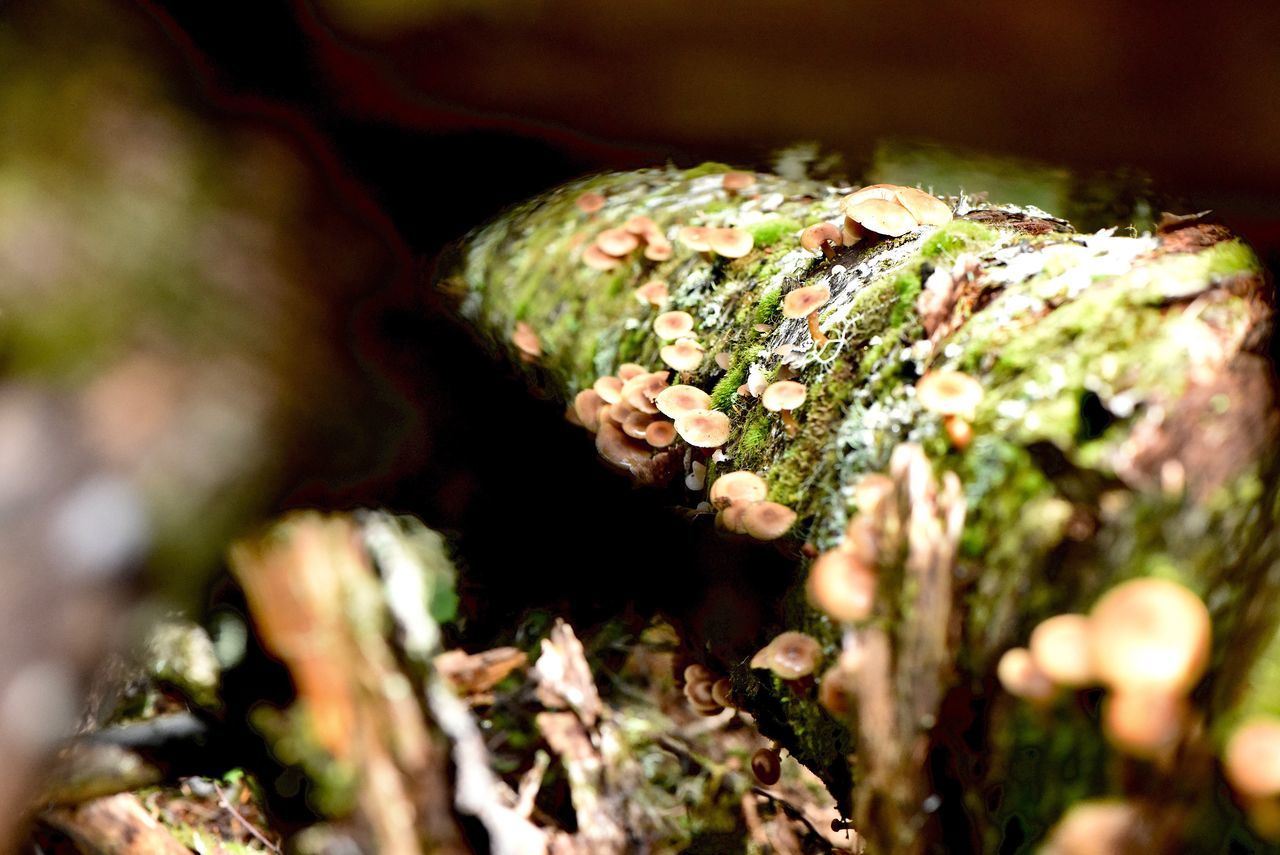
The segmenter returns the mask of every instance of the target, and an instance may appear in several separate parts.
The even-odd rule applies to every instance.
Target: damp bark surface
[[[832,259],[799,247],[800,229],[822,220],[839,222],[842,188],[759,173],[749,192],[728,193],[720,164],[688,169],[662,168],[590,177],[535,198],[467,236],[437,268],[436,284],[480,335],[527,374],[533,386],[566,402],[627,361],[663,369],[652,321],[660,311],[688,311],[705,354],[699,366],[670,379],[702,388],[731,423],[731,435],[715,457],[680,443],[629,462],[633,479],[676,484],[654,497],[696,509],[719,474],[745,468],[766,477],[770,499],[796,510],[794,584],[786,606],[787,622],[822,641],[827,664],[857,644],[879,663],[879,678],[860,681],[857,711],[841,722],[817,703],[815,686],[788,684],[742,662],[730,662],[736,697],[770,735],[821,776],[876,851],[927,851],[967,842],[984,851],[1018,851],[1036,846],[1072,803],[1117,796],[1136,806],[1155,842],[1208,851],[1235,839],[1256,846],[1214,762],[1228,729],[1253,712],[1280,713],[1280,684],[1267,678],[1280,664],[1276,619],[1276,383],[1271,354],[1272,288],[1252,251],[1223,227],[1191,218],[1142,233],[1124,228],[1085,233],[1037,208],[953,196],[954,221],[839,249]],[[1110,748],[1098,725],[1099,691],[1064,692],[1049,706],[1033,707],[1003,692],[994,675],[998,657],[1053,613],[1085,612],[1109,586],[1143,574],[1176,579],[1204,599],[1213,620],[1212,666],[1192,697],[1198,728],[1159,769]],[[944,574],[883,573],[869,621],[839,624],[807,605],[803,588],[811,555],[841,545],[861,478],[889,470],[896,447],[917,448],[934,478],[958,478],[965,515]],[[633,252],[611,271],[593,270],[581,257],[597,235],[638,215],[649,216],[672,241],[681,226],[733,226],[753,234],[752,252],[733,260],[675,245],[671,259],[654,263]],[[970,442],[960,449],[915,393],[919,377],[941,369],[964,371],[983,385]],[[792,432],[746,388],[789,376],[809,386]],[[781,317],[783,294],[819,282],[833,294],[817,320],[829,342],[816,348],[807,321]],[[654,278],[666,281],[671,297],[660,309],[637,300],[634,290]],[[868,744],[868,712],[880,709],[892,723],[890,744]],[[535,332],[541,353],[532,359],[512,342],[518,323]],[[696,461],[709,470],[699,490],[680,486]],[[604,196],[603,208],[586,215],[575,202],[587,192]]]

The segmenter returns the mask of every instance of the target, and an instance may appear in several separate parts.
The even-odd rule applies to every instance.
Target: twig
[[[273,852],[280,853],[280,848],[267,838],[234,807],[216,781],[211,781],[212,785],[221,806],[246,828],[252,836]]]

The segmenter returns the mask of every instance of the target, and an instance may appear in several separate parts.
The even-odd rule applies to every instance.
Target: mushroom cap
[[[723,188],[730,191],[739,191],[756,184],[757,180],[755,175],[749,172],[739,171],[731,171],[723,174],[722,183]]]
[[[669,300],[669,289],[667,283],[660,279],[651,279],[635,290],[635,295],[641,303],[656,306],[661,306]]]
[[[719,528],[725,531],[737,534],[745,534],[742,523],[745,512],[751,503],[741,502],[731,504],[717,512],[716,521]]]
[[[606,201],[606,197],[598,192],[589,192],[581,193],[575,200],[575,206],[584,213],[590,214],[595,213],[602,209]]]
[[[677,434],[674,426],[671,422],[663,420],[654,420],[647,425],[644,436],[645,441],[654,448],[664,448],[669,446],[675,441]]]
[[[1180,693],[1123,690],[1110,692],[1103,702],[1103,729],[1109,741],[1126,753],[1140,758],[1154,759],[1174,746],[1183,733],[1189,712],[1188,700]]]
[[[752,503],[765,500],[768,493],[768,486],[764,479],[755,473],[747,470],[740,470],[721,475],[712,484],[709,497],[714,506],[723,507],[740,502]]]
[[[656,222],[652,218],[642,215],[636,215],[631,217],[623,224],[622,228],[626,231],[637,236],[648,239],[648,236],[656,233],[660,233],[660,228]]]
[[[654,261],[664,261],[669,259],[673,253],[673,245],[664,238],[658,240],[658,236],[654,235],[649,237],[649,242],[645,249],[643,254],[645,258]]]
[[[909,211],[895,200],[891,201],[873,198],[851,205],[845,204],[844,211],[847,216],[867,230],[887,236],[896,237],[906,234],[919,225]]]
[[[658,394],[654,402],[661,413],[673,419],[696,410],[709,410],[711,405],[711,396],[697,387],[683,384],[677,384],[668,387]]]
[[[684,688],[684,693],[689,701],[696,707],[704,707],[717,706],[711,692],[712,680],[708,679],[695,679],[687,681]]]
[[[723,707],[730,707],[734,706],[732,699],[732,686],[729,678],[720,678],[714,681],[711,686],[712,696],[716,703]]]
[[[643,374],[649,373],[645,367],[636,363],[626,362],[619,365],[616,375],[623,383]]]
[[[622,228],[615,228],[602,231],[596,238],[595,244],[605,253],[618,258],[622,258],[639,246],[639,240],[636,235]]]
[[[681,338],[673,344],[667,345],[660,349],[660,357],[665,364],[678,371],[692,371],[698,368],[701,364],[705,354],[703,347],[693,338]]]
[[[694,410],[675,419],[674,424],[678,434],[691,445],[703,448],[715,448],[724,444],[728,439],[731,427],[730,420],[725,414],[711,410]]]
[[[647,441],[647,426],[655,420],[654,415],[634,410],[630,410],[624,419],[621,426],[624,433],[633,438]]]
[[[710,251],[711,247],[709,241],[711,229],[706,227],[690,226],[684,226],[677,231],[676,240],[688,248],[701,252]]]
[[[807,634],[795,631],[787,631],[778,635],[763,648],[755,654],[750,663],[750,667],[767,669],[785,680],[796,680],[812,674],[821,660],[822,652],[820,643]]]
[[[903,188],[899,185],[880,183],[865,186],[843,197],[840,204],[843,210],[869,200],[875,200],[897,202],[897,191]]]
[[[614,269],[621,263],[619,259],[604,252],[596,243],[592,243],[583,250],[582,259],[587,266],[593,269],[603,271]]]
[[[1092,684],[1095,680],[1090,650],[1090,622],[1087,616],[1079,614],[1060,614],[1042,621],[1031,633],[1028,647],[1037,667],[1056,684],[1075,688]]]
[[[853,719],[857,709],[857,691],[856,672],[837,663],[826,670],[820,680],[818,696],[819,703],[829,712],[839,719],[848,720]]]
[[[767,541],[779,538],[789,530],[798,517],[795,511],[776,502],[760,501],[748,505],[743,515],[742,524],[745,533],[758,540]]]
[[[517,321],[511,337],[513,343],[521,353],[531,357],[538,357],[542,354],[540,338],[530,325],[523,321]]]
[[[610,404],[616,404],[622,399],[621,392],[623,385],[623,381],[614,376],[605,376],[597,379],[592,387],[601,398],[606,402]]]
[[[948,370],[930,371],[916,382],[916,398],[925,409],[944,416],[958,416],[972,420],[975,409],[982,399],[984,392],[981,383],[969,375],[961,372]]]
[[[599,454],[607,461],[632,473],[648,462],[651,456],[651,449],[648,445],[626,436],[612,419],[602,418],[599,430],[596,435],[596,447]]]
[[[707,239],[710,249],[721,256],[729,258],[739,258],[748,254],[754,246],[754,237],[750,232],[735,228],[717,228],[710,230]]]
[[[1243,723],[1233,731],[1226,744],[1223,756],[1224,771],[1228,781],[1236,792],[1246,797],[1263,798],[1280,794],[1280,719],[1269,716],[1254,716]]]
[[[828,222],[820,222],[807,227],[801,232],[800,239],[801,246],[805,249],[811,251],[820,250],[825,243],[840,244],[842,239],[840,227]]]
[[[663,340],[672,340],[687,336],[692,332],[694,325],[694,319],[689,313],[682,311],[670,311],[658,315],[654,320],[652,325],[656,334]]]
[[[705,666],[699,663],[692,663],[684,668],[682,672],[683,679],[686,683],[691,682],[710,682],[714,676],[710,670]]]
[[[954,219],[950,206],[934,196],[921,190],[910,187],[900,187],[896,193],[896,199],[912,216],[921,225],[942,225]]]
[[[877,579],[876,571],[852,552],[841,549],[826,551],[816,559],[810,571],[806,588],[809,600],[815,607],[837,620],[844,621],[855,621],[864,620],[870,616],[874,607]]]
[[[764,390],[760,400],[767,411],[777,412],[793,410],[804,404],[807,394],[807,387],[801,383],[789,380],[773,382]]]
[[[593,432],[599,429],[599,409],[606,404],[594,389],[584,389],[576,394],[573,405],[578,418],[587,429]]]
[[[827,303],[831,297],[830,287],[825,284],[814,284],[793,290],[786,294],[782,302],[782,311],[785,318],[796,319],[804,318]]]
[[[1211,621],[1205,604],[1186,587],[1166,579],[1143,577],[1121,583],[1102,596],[1090,611],[1092,664],[1100,681],[1111,688],[1142,689],[1173,692],[1186,692],[1198,682],[1206,668],[1210,651]]]
[[[778,751],[766,748],[762,748],[753,753],[751,760],[751,768],[754,775],[759,782],[767,787],[777,783],[781,774],[781,757]]]
[[[1131,803],[1116,799],[1092,799],[1077,802],[1071,806],[1053,828],[1039,851],[1043,855],[1113,855],[1150,850],[1150,829],[1146,827],[1138,808]]]
[[[882,473],[869,473],[862,477],[854,489],[854,504],[862,514],[876,514],[897,488],[891,477]]]
[[[1027,648],[1012,648],[1003,654],[997,665],[997,676],[1004,689],[1016,697],[1034,701],[1046,701],[1054,695],[1055,687],[1053,683],[1036,665]]]
[[[659,412],[653,402],[658,394],[667,387],[667,370],[662,370],[636,376],[625,382],[622,391],[622,397],[631,407],[642,412],[653,414]]]

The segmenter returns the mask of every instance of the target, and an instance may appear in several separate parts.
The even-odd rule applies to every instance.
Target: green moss
[[[802,228],[801,224],[788,218],[777,218],[759,223],[749,228],[757,248],[769,247],[777,243],[783,238],[794,234]]]
[[[1257,273],[1261,271],[1261,263],[1252,250],[1238,238],[1218,243],[1198,254],[1207,263],[1207,274],[1212,280],[1240,273]]]
[[[893,289],[897,296],[890,313],[888,322],[891,327],[896,328],[901,326],[914,316],[916,302],[923,286],[918,270],[912,269],[901,272],[893,281]]]
[[[940,228],[921,244],[920,254],[923,258],[935,261],[945,261],[952,260],[961,253],[975,250],[997,239],[997,233],[981,224],[962,219],[955,219]]]
[[[707,161],[697,166],[691,168],[684,171],[684,177],[690,179],[715,174],[729,172],[733,171],[733,167],[723,163],[711,161]]]
[[[738,398],[738,389],[746,380],[750,363],[750,359],[741,359],[733,364],[726,374],[716,385],[711,392],[712,408],[727,413],[731,412]]]
[[[778,286],[770,289],[763,294],[756,306],[755,313],[756,323],[770,324],[775,323],[780,319],[781,305],[783,297],[782,288]]]

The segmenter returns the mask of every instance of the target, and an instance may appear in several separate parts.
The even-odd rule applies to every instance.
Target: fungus
[[[783,680],[794,681],[811,675],[817,667],[821,658],[821,647],[818,641],[806,634],[795,631],[785,631],[777,636],[753,656],[749,666],[754,669],[768,669]]]
[[[928,372],[916,382],[916,399],[925,409],[951,419],[972,421],[977,407],[984,394],[982,386],[976,379],[962,372],[946,370]]]
[[[660,357],[665,364],[678,371],[693,371],[700,366],[704,357],[704,348],[693,338],[681,338],[673,344],[663,346],[660,350]]]
[[[622,228],[626,231],[632,234],[644,238],[647,242],[652,235],[660,235],[661,233],[659,226],[653,219],[643,215],[636,215],[631,217],[624,223]]]
[[[1043,855],[1115,855],[1150,850],[1149,830],[1144,828],[1138,808],[1123,800],[1080,800],[1070,807],[1051,831],[1044,845],[1039,851]]]
[[[583,250],[582,259],[587,266],[598,271],[607,271],[617,267],[622,263],[619,259],[606,254],[597,244],[592,243]]]
[[[609,419],[602,418],[596,437],[596,447],[599,454],[607,461],[634,474],[636,470],[649,461],[651,449],[646,444],[640,443],[624,434],[615,422]]]
[[[669,446],[675,441],[677,435],[674,425],[669,421],[655,420],[647,425],[644,437],[645,441],[654,448],[665,448]]]
[[[625,382],[622,391],[622,398],[633,408],[642,412],[653,414],[659,412],[653,402],[658,394],[667,386],[667,370],[663,370],[636,376]]]
[[[669,289],[667,283],[660,279],[652,279],[636,289],[634,293],[638,301],[644,304],[655,306],[663,306],[669,299]]]
[[[1263,798],[1280,795],[1280,719],[1268,716],[1256,716],[1247,720],[1233,731],[1226,744],[1223,756],[1224,772],[1229,783],[1238,794],[1251,798]]]
[[[796,512],[789,508],[776,502],[760,501],[747,506],[742,518],[742,527],[746,533],[757,540],[768,541],[778,539],[791,528],[797,517]]]
[[[610,405],[608,416],[612,421],[621,426],[629,416],[637,411],[624,402],[620,401]]]
[[[654,402],[661,413],[673,419],[696,410],[708,410],[711,406],[711,396],[697,387],[681,384],[676,384],[666,388],[659,393]]]
[[[974,435],[972,424],[964,419],[954,416],[944,418],[944,428],[954,447],[961,451],[965,450],[971,443]]]
[[[621,364],[618,368],[616,375],[624,383],[636,377],[649,372],[646,368],[636,363],[627,362]]]
[[[717,254],[724,257],[734,259],[747,255],[753,247],[755,241],[751,232],[734,228],[717,228],[710,230],[707,236],[707,243],[711,250]]]
[[[684,668],[682,674],[683,678],[686,683],[693,682],[708,682],[712,680],[713,676],[712,672],[704,666],[698,663],[693,663]]]
[[[799,427],[791,412],[804,404],[807,394],[807,387],[801,383],[789,380],[781,380],[773,383],[763,390],[761,401],[766,410],[780,413],[788,435],[794,436]]]
[[[700,252],[710,251],[709,236],[711,229],[704,227],[686,226],[680,228],[676,235],[676,240],[690,249]]]
[[[603,230],[596,238],[595,244],[605,253],[616,258],[623,258],[639,246],[639,240],[637,236],[621,228]]]
[[[704,716],[715,715],[722,711],[723,707],[715,701],[712,692],[712,683],[709,678],[687,681],[683,690],[686,698],[695,711]]]
[[[941,226],[953,220],[953,212],[949,206],[936,197],[919,189],[910,187],[899,187],[895,194],[897,200],[912,216],[918,224]]]
[[[880,473],[869,473],[861,478],[854,489],[854,504],[862,514],[877,514],[895,490],[894,481],[890,476]]]
[[[593,432],[599,429],[599,411],[605,402],[594,389],[585,389],[576,394],[573,404],[574,411],[584,427]]]
[[[732,354],[727,351],[720,351],[715,354],[714,361],[719,369],[726,371],[732,366]]]
[[[1211,626],[1209,614],[1203,602],[1192,592],[1180,584],[1164,579],[1145,577],[1125,582],[1111,589],[1095,604],[1090,614],[1092,665],[1101,682],[1114,689],[1186,692],[1198,682],[1206,667],[1210,650]]]
[[[646,259],[653,261],[664,261],[670,259],[673,253],[673,248],[672,244],[660,235],[655,234],[650,236],[646,247],[643,254]]]
[[[714,507],[725,507],[741,502],[752,503],[765,500],[768,492],[767,482],[754,472],[743,470],[722,474],[712,485],[709,498]]]
[[[774,749],[762,748],[754,753],[751,759],[751,766],[753,774],[760,783],[766,786],[771,786],[779,781],[781,773],[781,761],[780,752]]]
[[[694,410],[675,419],[674,425],[678,434],[691,445],[703,448],[715,448],[724,444],[729,436],[731,425],[727,416],[720,412],[709,410]]]
[[[1060,614],[1042,621],[1031,633],[1028,647],[1037,667],[1056,684],[1074,688],[1086,686],[1096,681],[1090,653],[1090,623],[1088,617],[1078,614]]]
[[[733,171],[724,173],[721,184],[730,196],[734,196],[746,189],[753,186],[757,183],[757,179],[752,173],[740,171]]]
[[[997,665],[997,677],[1004,689],[1014,696],[1038,703],[1042,703],[1052,698],[1055,692],[1055,685],[1036,665],[1029,651],[1024,648],[1012,648],[1003,654]]]
[[[830,287],[825,284],[816,284],[796,289],[788,293],[783,299],[782,310],[784,317],[792,319],[807,318],[810,333],[816,348],[820,350],[830,339],[820,331],[818,323],[818,310],[831,299]]]
[[[732,688],[731,683],[727,678],[721,678],[716,680],[711,686],[711,693],[713,698],[716,703],[723,707],[728,708],[734,707],[731,695]]]
[[[670,311],[658,315],[653,322],[653,328],[656,334],[663,340],[674,340],[688,335],[692,332],[694,325],[694,319],[689,313],[682,311]]]
[[[722,530],[737,534],[744,534],[743,519],[746,509],[752,504],[743,502],[731,504],[717,512],[716,523]]]
[[[900,185],[879,183],[865,186],[843,197],[841,201],[842,208],[853,206],[869,200],[876,200],[894,202],[898,201],[897,195]]]
[[[1103,704],[1103,729],[1109,741],[1127,754],[1145,759],[1155,759],[1165,754],[1175,746],[1184,729],[1189,710],[1186,698],[1179,693],[1122,690],[1109,693]]]
[[[605,376],[597,379],[593,385],[594,391],[606,402],[610,404],[617,404],[621,399],[621,392],[623,385],[623,381],[617,377],[613,376]]]
[[[864,620],[871,615],[874,606],[877,580],[875,570],[852,551],[834,548],[820,555],[811,567],[806,589],[809,601],[817,608],[836,620],[845,621],[857,621]]]
[[[842,242],[842,236],[840,228],[829,222],[822,222],[807,227],[801,232],[800,241],[802,247],[807,250],[812,251],[820,250],[828,260],[834,259],[835,247],[840,246]]]
[[[852,719],[856,711],[857,688],[855,678],[857,673],[838,663],[826,670],[819,681],[818,701],[826,710],[839,719],[848,720]]]
[[[699,492],[704,489],[707,470],[707,466],[700,461],[694,460],[691,464],[690,471],[686,476],[685,481],[685,485],[687,489],[693,492]]]
[[[847,218],[863,230],[891,237],[898,237],[907,233],[919,225],[909,211],[895,200],[869,199],[849,205],[847,196],[843,207]],[[853,230],[846,221],[846,228]]]
[[[584,192],[576,198],[575,205],[581,212],[589,215],[594,214],[601,210],[605,206],[606,198],[602,194],[595,192]]]
[[[524,361],[531,362],[540,357],[542,353],[540,338],[530,325],[523,321],[517,321],[511,337],[512,342],[521,353],[521,357]]]
[[[647,441],[647,428],[655,419],[654,415],[634,410],[630,410],[621,425],[623,432],[633,438]]]

